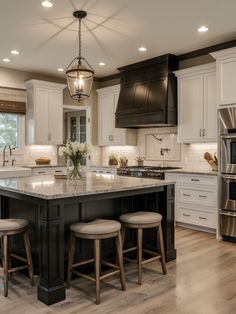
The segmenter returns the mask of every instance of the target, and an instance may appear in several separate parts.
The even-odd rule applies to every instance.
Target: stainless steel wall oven
[[[236,242],[236,108],[226,108],[219,110],[219,124],[220,146],[220,162],[221,180],[220,184],[221,188],[220,215],[220,232],[225,240],[228,240]]]

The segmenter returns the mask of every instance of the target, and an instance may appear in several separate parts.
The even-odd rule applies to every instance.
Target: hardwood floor
[[[134,265],[126,265],[127,283],[127,291],[120,291],[120,285],[119,276],[110,279],[101,285],[101,304],[97,306],[94,304],[95,298],[95,288],[93,283],[80,279],[73,281],[71,290],[67,290],[67,300],[49,307],[45,306],[36,299],[36,287],[31,287],[27,280],[19,275],[12,277],[9,281],[9,298],[3,298],[3,283],[0,279],[0,314],[47,314],[51,313],[66,314],[75,314],[79,313],[86,314],[94,313],[99,314],[117,313],[170,314],[236,314],[236,244],[217,241],[214,235],[177,227],[176,232],[176,245],[178,252],[177,260],[167,264],[167,275],[162,274],[161,264],[154,262],[146,265],[143,274],[143,286],[137,286],[137,272]]]

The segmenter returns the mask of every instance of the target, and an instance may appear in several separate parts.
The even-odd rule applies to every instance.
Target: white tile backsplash
[[[198,167],[200,169],[206,170],[210,169],[210,167],[203,157],[206,151],[213,155],[217,151],[217,147],[216,143],[201,143],[197,144],[180,144],[181,150],[180,157],[179,161],[170,161],[164,156],[162,161],[159,154],[161,148],[157,145],[156,160],[145,160],[144,165],[158,166],[162,164],[167,162],[170,166],[194,167]],[[109,154],[114,154],[118,157],[126,156],[129,160],[128,165],[136,165],[135,158],[138,156],[145,157],[145,145],[146,147],[145,139],[147,134],[154,134],[161,137],[164,135],[169,133],[169,141],[168,145],[173,147],[173,136],[176,132],[176,128],[151,128],[149,129],[138,129],[138,137],[137,146],[108,146],[101,149],[102,158],[101,158],[103,167],[104,166],[108,165]],[[154,147],[148,147],[147,145],[146,149],[148,149],[151,151],[146,152],[147,155],[155,155]]]

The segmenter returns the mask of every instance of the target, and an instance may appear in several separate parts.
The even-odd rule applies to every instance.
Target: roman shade
[[[22,114],[26,114],[26,91],[21,89],[17,89],[2,87],[0,87],[0,113]]]

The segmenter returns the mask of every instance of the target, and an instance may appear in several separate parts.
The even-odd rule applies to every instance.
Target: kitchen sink
[[[0,179],[8,178],[12,178],[21,177],[31,176],[31,169],[26,168],[18,166],[1,166],[0,169]]]

